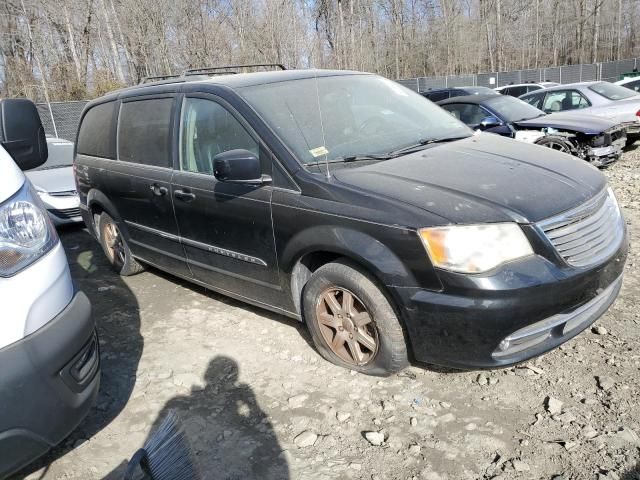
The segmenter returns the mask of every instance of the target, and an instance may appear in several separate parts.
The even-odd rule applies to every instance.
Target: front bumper
[[[622,124],[625,129],[627,136],[636,137],[640,136],[640,122],[634,121],[630,122],[625,122]]]
[[[628,248],[626,235],[617,252],[601,265],[587,270],[561,266],[538,256],[513,262],[499,271],[486,275],[463,275],[439,271],[444,288],[440,293],[416,288],[394,288],[393,292],[403,306],[404,317],[415,360],[457,368],[490,368],[503,367],[522,362],[547,352],[577,335],[601,316],[614,301],[619,291]]]
[[[0,350],[0,363],[3,367],[0,376],[0,479],[11,474],[29,463],[63,440],[85,417],[97,396],[100,380],[99,348],[89,301],[83,293],[77,292],[69,304],[60,314],[29,336]]]

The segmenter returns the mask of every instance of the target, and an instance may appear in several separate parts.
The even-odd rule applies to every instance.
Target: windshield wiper
[[[387,160],[395,157],[397,155],[385,154],[356,154],[354,155],[350,155],[334,158],[336,159],[329,160],[325,163],[344,163],[360,161],[373,160]]]
[[[465,135],[463,136],[446,137],[436,138],[431,138],[423,139],[416,143],[390,152],[387,154],[395,157],[405,154],[411,153],[414,151],[418,151],[424,147],[433,144],[449,142],[458,140],[470,137],[470,135]]]

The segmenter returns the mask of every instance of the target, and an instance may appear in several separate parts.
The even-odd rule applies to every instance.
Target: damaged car
[[[437,102],[440,106],[473,129],[497,134],[526,142],[544,146],[573,155],[601,168],[619,159],[627,140],[624,126],[605,118],[582,114],[560,113],[548,114],[514,97],[489,95],[463,96]]]

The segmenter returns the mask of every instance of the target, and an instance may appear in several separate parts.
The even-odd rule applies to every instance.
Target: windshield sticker
[[[318,157],[324,155],[326,155],[330,152],[323,146],[312,149],[308,152],[314,157]]]

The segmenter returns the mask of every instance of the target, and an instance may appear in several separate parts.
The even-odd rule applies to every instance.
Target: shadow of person
[[[217,356],[210,361],[205,374],[206,386],[193,386],[189,394],[172,398],[163,407],[150,430],[151,437],[169,413],[174,411],[182,422],[194,456],[204,479],[229,480],[285,480],[289,478],[289,468],[270,421],[266,414],[262,411],[250,386],[239,381],[239,367],[234,359],[224,356]],[[124,464],[105,478],[109,480],[121,479],[124,471]]]
[[[140,316],[138,302],[134,294],[120,276],[112,270],[99,244],[82,226],[72,226],[58,230],[66,253],[72,276],[77,287],[85,293],[91,301],[93,317],[96,323],[99,338],[101,362],[101,384],[97,400],[89,413],[76,429],[59,445],[17,474],[14,478],[22,478],[45,467],[74,449],[86,439],[90,439],[108,425],[123,410],[129,399],[136,381],[136,374],[143,349],[143,338],[140,332]]]

